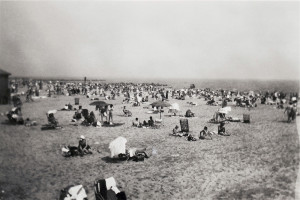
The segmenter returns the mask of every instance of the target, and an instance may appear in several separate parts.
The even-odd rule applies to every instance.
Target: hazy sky
[[[300,78],[299,55],[300,36],[299,13],[299,2],[215,2],[179,2],[165,1],[139,2],[135,1],[127,2],[82,2],[59,1],[53,2],[2,2],[0,4],[0,67],[16,76],[64,76],[112,78],[117,77],[129,78],[133,77],[150,78],[231,78],[243,79],[247,78],[270,79],[296,79]]]

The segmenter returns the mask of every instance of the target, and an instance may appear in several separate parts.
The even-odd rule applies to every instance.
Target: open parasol
[[[157,101],[155,102],[154,102],[150,104],[151,106],[160,107],[169,107],[172,105],[170,103],[163,101]],[[161,111],[160,113],[160,119],[161,117]]]
[[[106,102],[102,101],[95,101],[89,104],[90,105],[101,106],[99,107],[103,106],[108,105]]]

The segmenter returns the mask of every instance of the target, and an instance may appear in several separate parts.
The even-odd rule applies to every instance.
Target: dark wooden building
[[[9,81],[9,77],[11,74],[1,69],[0,70],[0,104],[6,104],[10,103],[10,96]]]

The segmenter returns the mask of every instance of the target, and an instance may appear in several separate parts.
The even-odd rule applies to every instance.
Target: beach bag
[[[126,154],[122,154],[122,153],[118,155],[119,160],[123,161],[128,160],[128,155]]]

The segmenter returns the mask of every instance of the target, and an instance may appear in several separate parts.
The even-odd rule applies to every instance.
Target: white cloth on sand
[[[86,192],[82,185],[76,185],[78,186],[74,186],[69,189],[68,193],[69,193],[67,197],[64,198],[64,200],[83,200],[88,197],[87,196]]]
[[[125,154],[126,150],[126,142],[127,142],[126,138],[122,137],[119,137],[117,138],[111,142],[110,141],[109,147],[111,154],[112,159],[113,157],[118,155],[121,154]]]

